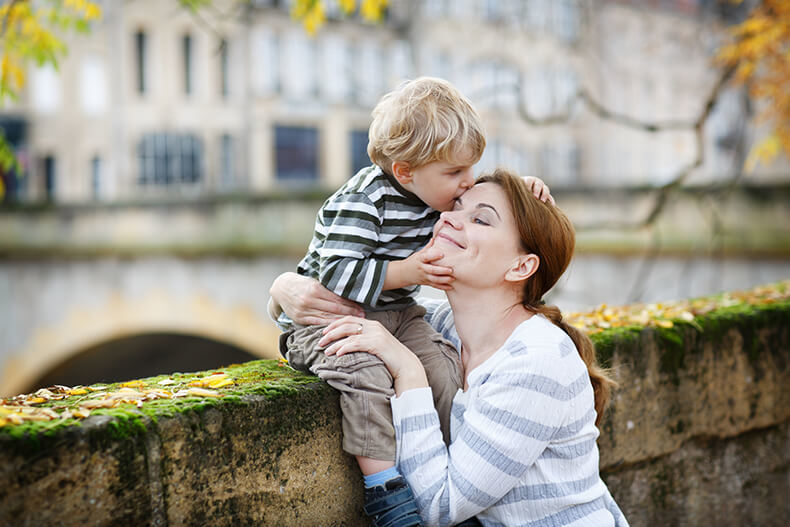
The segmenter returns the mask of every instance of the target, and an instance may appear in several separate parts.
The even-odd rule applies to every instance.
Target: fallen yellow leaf
[[[111,408],[116,406],[120,402],[116,400],[106,399],[96,400],[86,401],[81,404],[81,408],[88,409],[107,408]]]
[[[187,394],[202,397],[222,397],[221,393],[211,390],[204,389],[202,388],[194,387],[187,390]]]
[[[234,384],[233,380],[229,378],[226,378],[222,379],[217,379],[208,383],[208,386],[215,389]]]

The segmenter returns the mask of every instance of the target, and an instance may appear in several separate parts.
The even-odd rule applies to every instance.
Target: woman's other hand
[[[422,365],[417,356],[396,339],[380,322],[349,316],[334,321],[323,330],[324,335],[318,342],[319,346],[328,346],[325,350],[326,355],[335,355],[339,357],[348,353],[361,352],[366,352],[374,355],[381,359],[392,375],[396,394],[399,395],[406,390],[428,386],[427,376]]]
[[[315,279],[303,276],[293,272],[286,272],[277,277],[270,288],[270,313],[274,316],[278,311],[282,311],[295,322],[302,325],[325,325],[344,316],[352,315],[364,318],[364,310],[357,304],[334,293],[323,286]]]
[[[555,206],[556,204],[553,196],[551,196],[549,187],[539,178],[532,176],[525,176],[523,179],[536,198],[544,202],[548,202]]]

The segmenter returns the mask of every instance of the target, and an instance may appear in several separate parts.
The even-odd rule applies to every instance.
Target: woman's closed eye
[[[490,226],[490,223],[487,218],[484,217],[480,215],[477,215],[473,216],[472,220],[474,223],[486,226]]]

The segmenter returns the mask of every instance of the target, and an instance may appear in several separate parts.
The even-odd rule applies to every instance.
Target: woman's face
[[[488,182],[475,185],[457,200],[452,211],[443,212],[434,228],[434,246],[443,252],[444,257],[435,263],[452,267],[457,283],[462,284],[488,286],[501,282],[506,272],[523,252],[520,248],[520,241],[514,218],[503,189],[497,184]]]

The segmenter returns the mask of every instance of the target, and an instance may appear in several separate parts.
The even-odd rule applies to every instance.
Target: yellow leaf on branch
[[[782,151],[790,159],[790,96],[790,44],[790,0],[762,0],[746,19],[731,30],[732,40],[721,47],[717,55],[717,62],[724,66],[735,68],[735,81],[748,86],[750,95],[757,103],[759,121],[769,123],[768,136],[758,141],[751,151],[745,164],[746,172],[752,171],[757,165],[771,163]]]

